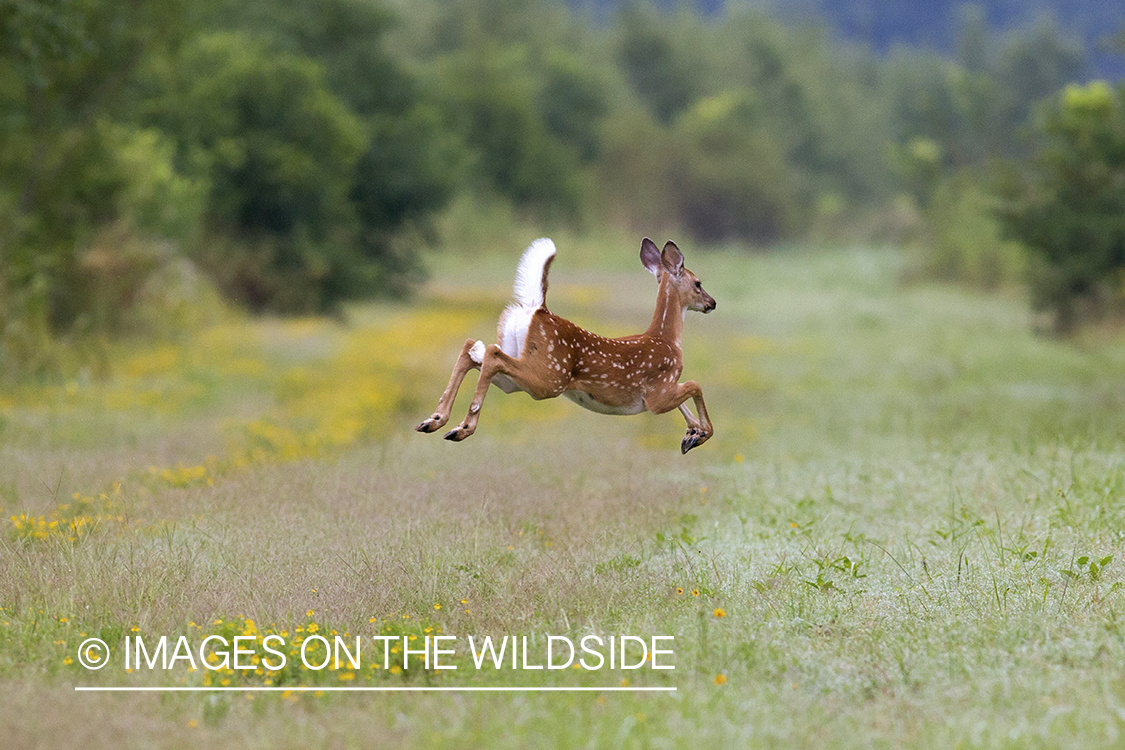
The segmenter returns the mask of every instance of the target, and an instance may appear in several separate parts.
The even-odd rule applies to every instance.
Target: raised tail
[[[498,342],[502,350],[511,357],[517,358],[521,355],[532,319],[537,310],[545,307],[545,297],[548,284],[547,278],[549,265],[556,255],[555,245],[550,239],[542,238],[533,242],[525,251],[518,265],[513,291],[514,301],[507,306],[501,315],[498,325]],[[483,343],[477,342],[481,345],[480,360],[470,351],[470,357],[479,364],[483,361]],[[492,381],[503,388],[501,376]]]
[[[534,241],[525,251],[518,265],[513,292],[516,304],[528,310],[535,310],[545,306],[545,297],[548,286],[548,269],[556,254],[554,242],[546,237]]]

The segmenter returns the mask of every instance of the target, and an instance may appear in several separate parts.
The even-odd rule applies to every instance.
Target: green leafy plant
[[[1100,579],[1102,572],[1113,561],[1113,555],[1108,555],[1096,560],[1087,555],[1081,555],[1074,562],[1074,569],[1067,568],[1060,571],[1063,575],[1072,580],[1085,580],[1096,581]]]

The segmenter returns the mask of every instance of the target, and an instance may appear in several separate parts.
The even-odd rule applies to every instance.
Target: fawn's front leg
[[[417,425],[415,429],[420,432],[431,433],[439,429],[448,422],[452,406],[460,386],[468,371],[472,369],[479,369],[480,365],[471,357],[470,352],[479,342],[469,338],[465,343],[452,371],[449,383],[439,400],[437,407],[433,415]]]
[[[706,410],[701,387],[694,381],[688,381],[682,384],[676,384],[654,391],[645,397],[645,406],[655,414],[661,414],[678,408],[684,416],[688,427],[686,434],[681,443],[681,450],[683,454],[707,441],[713,434],[713,428]],[[699,416],[698,420],[693,416],[685,403],[688,398],[692,398]]]

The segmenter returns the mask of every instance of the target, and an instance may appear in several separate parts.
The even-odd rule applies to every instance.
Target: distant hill
[[[1125,3],[1118,0],[985,0],[969,4],[961,0],[724,0],[688,0],[706,14],[719,13],[724,6],[740,3],[771,9],[778,16],[799,23],[825,23],[845,39],[863,43],[880,52],[885,52],[897,45],[925,48],[951,53],[955,49],[959,20],[963,7],[975,6],[983,9],[992,31],[1001,33],[1024,28],[1044,19],[1052,21],[1065,32],[1081,39],[1090,58],[1093,75],[1118,79],[1125,77],[1125,55],[1112,49],[1111,39],[1125,28]],[[572,6],[602,14],[611,13],[629,0],[565,0]],[[676,4],[673,0],[655,0],[669,8]]]

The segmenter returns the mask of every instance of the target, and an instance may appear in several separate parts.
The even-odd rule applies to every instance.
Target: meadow
[[[522,244],[485,254],[437,257],[435,278],[412,303],[356,305],[340,319],[231,319],[180,342],[114,345],[110,376],[5,387],[0,394],[0,743],[8,747],[768,747],[1125,747],[1125,336],[1106,326],[1065,342],[1035,335],[1024,298],[1012,291],[985,295],[930,283],[905,283],[900,252],[862,248],[685,251],[687,262],[719,304],[715,314],[686,318],[684,376],[701,382],[717,434],[707,444],[681,457],[681,416],[600,417],[563,400],[540,402],[492,389],[475,435],[458,445],[412,431],[434,406],[465,337],[492,339]],[[118,651],[126,636],[281,635],[294,645],[315,634],[424,636],[438,633],[465,636],[675,635],[675,671],[477,670],[461,655],[451,671],[392,668],[247,670],[85,670],[77,661],[78,644],[95,635]],[[560,240],[548,300],[552,310],[607,336],[638,332],[649,323],[656,287],[629,244],[601,247]],[[676,692],[360,693],[335,692],[77,693],[74,686],[221,686],[676,687]],[[470,374],[452,416],[463,415],[476,374]]]

